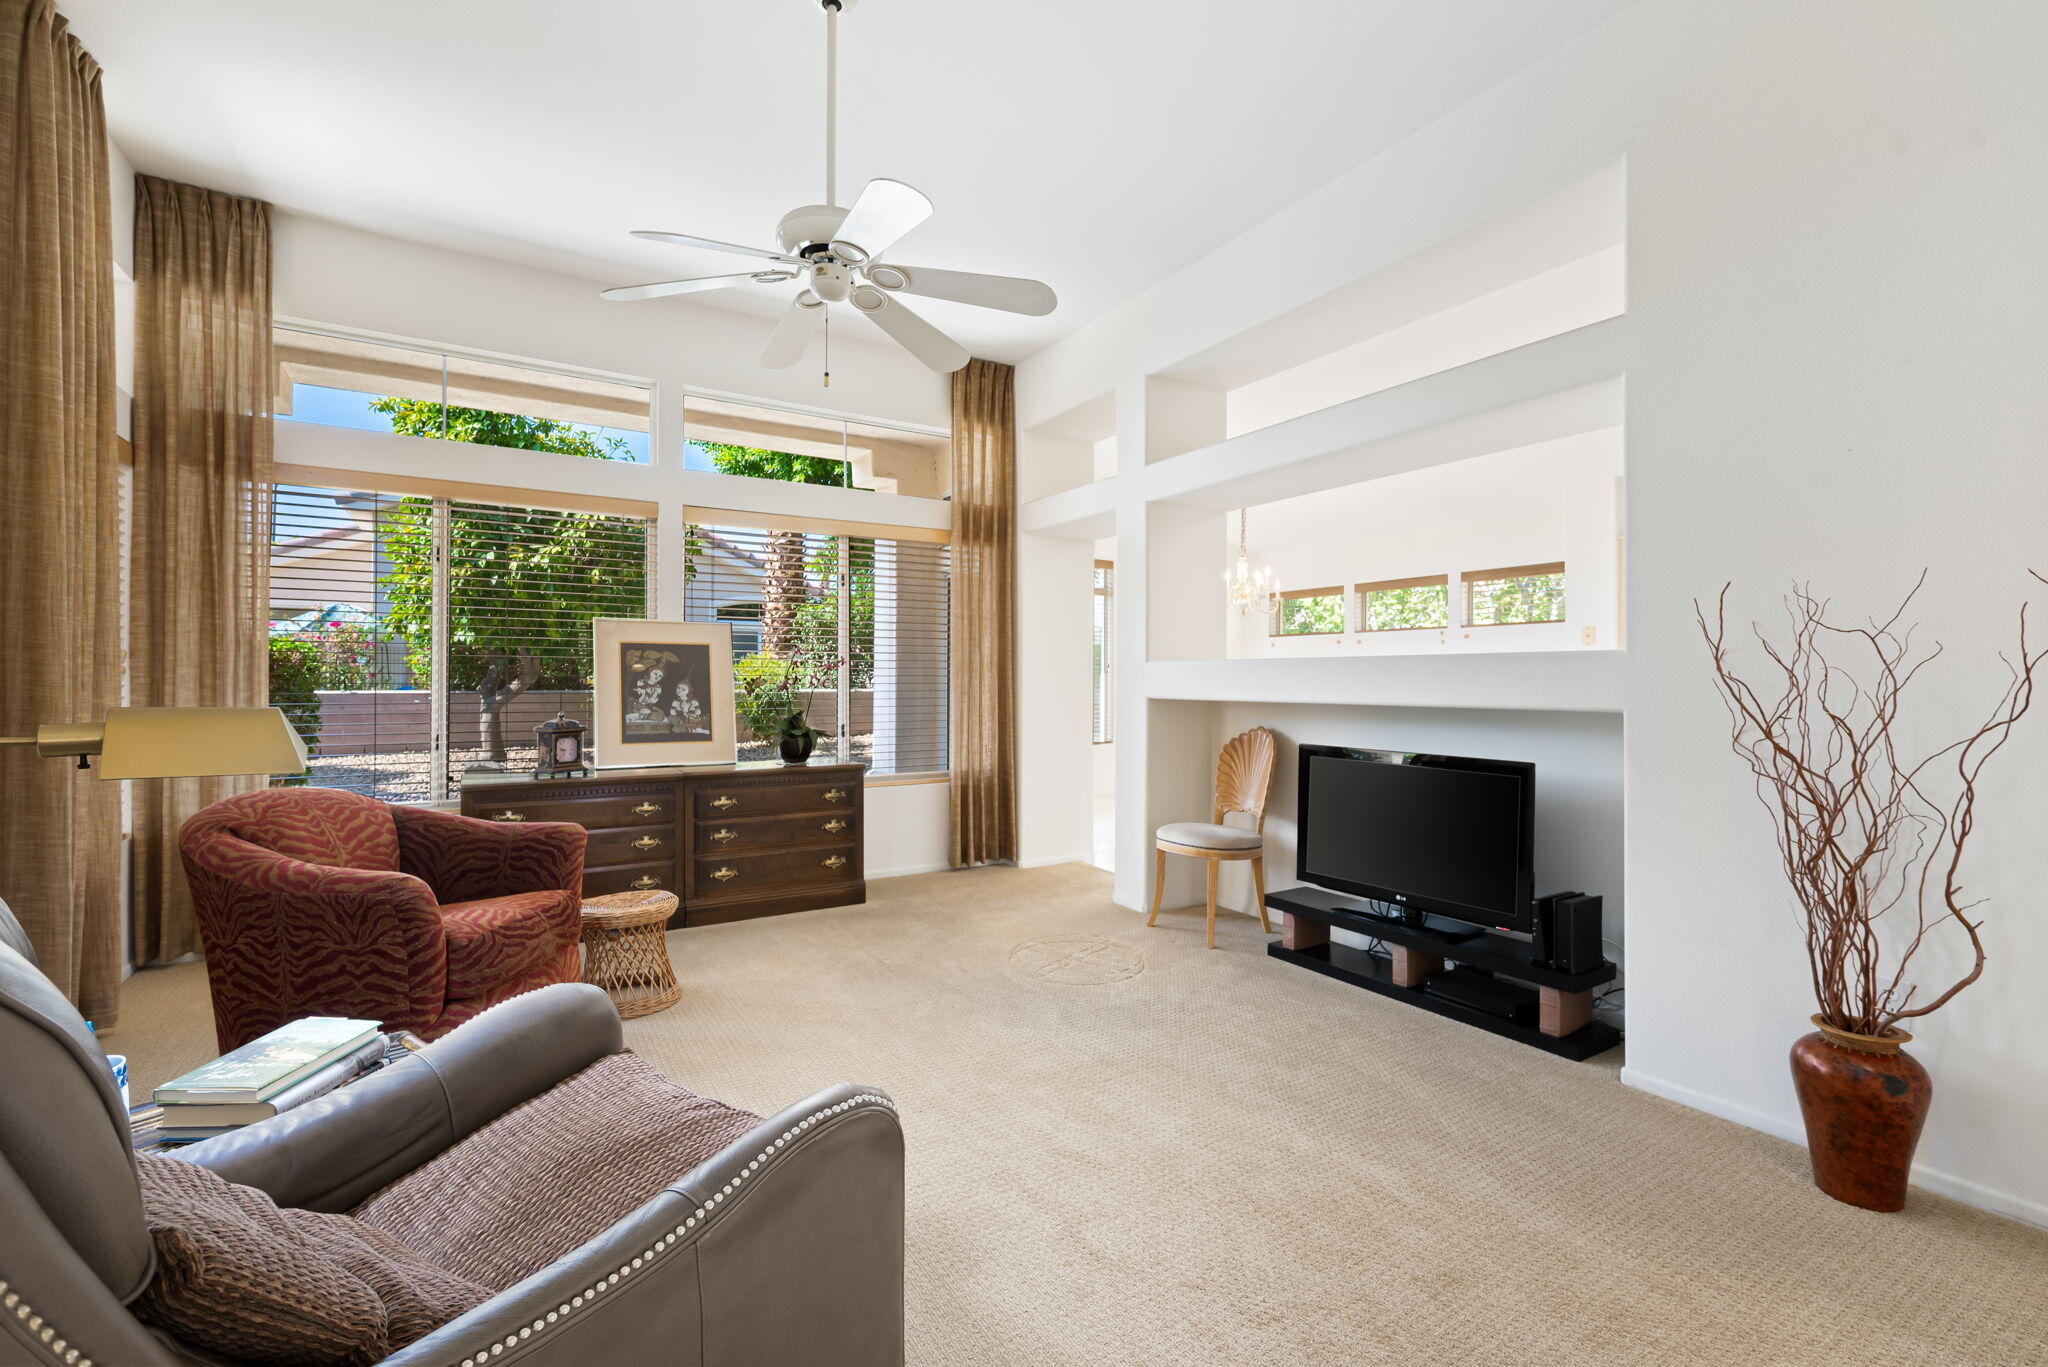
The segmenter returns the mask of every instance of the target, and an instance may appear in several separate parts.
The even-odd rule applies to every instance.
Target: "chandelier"
[[[1279,595],[1270,569],[1262,567],[1255,572],[1251,568],[1246,547],[1247,510],[1240,508],[1238,546],[1235,571],[1225,571],[1227,605],[1236,607],[1241,616],[1256,612],[1269,615],[1277,609]]]

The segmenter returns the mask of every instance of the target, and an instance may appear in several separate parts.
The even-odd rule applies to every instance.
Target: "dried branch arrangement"
[[[1785,598],[1790,639],[1776,643],[1754,622],[1751,629],[1767,663],[1755,684],[1735,671],[1727,644],[1725,584],[1711,624],[1697,600],[1694,607],[1732,723],[1731,743],[1754,773],[1758,796],[1773,818],[1784,867],[1805,916],[1807,952],[1821,1019],[1840,1030],[1873,1035],[1939,1008],[1981,975],[1986,957],[1974,902],[1963,900],[1961,867],[1974,824],[1978,779],[2032,703],[2035,670],[2048,652],[2029,649],[2025,605],[2021,606],[2017,655],[2006,657],[2007,685],[1985,721],[1965,736],[1912,760],[1900,753],[1896,728],[1903,693],[1942,647],[1915,655],[1912,626],[1900,626],[1926,578],[1925,573],[1890,618],[1847,627],[1829,620],[1830,604],[1799,585]],[[1951,923],[1967,935],[1975,954],[1971,969],[1938,995],[1918,1001],[1907,971],[1932,930]]]

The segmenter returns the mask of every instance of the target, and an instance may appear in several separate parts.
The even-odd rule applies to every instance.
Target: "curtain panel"
[[[1013,367],[978,359],[952,375],[951,404],[954,581],[951,614],[951,865],[961,867],[1017,858],[1017,819],[1015,747],[1015,532]]]
[[[48,0],[0,0],[0,273],[0,573],[0,735],[31,735],[42,722],[99,722],[120,697],[118,508],[112,222],[100,70]],[[120,787],[23,747],[0,747],[0,892],[29,932],[44,971],[102,1028],[115,1021],[120,977],[119,910]]]
[[[147,176],[138,176],[136,217],[137,351],[133,422],[135,465],[131,598],[132,701],[140,706],[251,706],[268,702],[268,548],[274,444],[270,205]],[[261,776],[163,780],[133,785],[133,950],[138,965],[169,961],[202,948],[176,842],[181,824],[207,803],[267,782]]]

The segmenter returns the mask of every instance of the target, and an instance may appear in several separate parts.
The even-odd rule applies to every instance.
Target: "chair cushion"
[[[551,890],[440,905],[440,912],[446,939],[446,995],[450,1000],[479,997],[508,982],[533,975],[557,958],[565,947],[576,942],[580,929],[580,894],[572,891]]]
[[[1175,844],[1219,850],[1246,850],[1260,848],[1264,838],[1257,832],[1219,824],[1188,822],[1167,824],[1158,829],[1157,836],[1159,840]]]
[[[436,1265],[497,1290],[509,1287],[600,1233],[761,1123],[758,1117],[677,1087],[639,1057],[621,1052],[604,1058],[491,1122],[360,1205],[352,1214],[395,1237]]]
[[[187,824],[192,829],[216,828],[289,858],[326,867],[386,871],[399,870],[399,848],[395,822],[386,803],[341,789],[307,787],[257,790],[227,798],[204,809]]]
[[[182,1343],[244,1362],[309,1367],[351,1367],[375,1363],[490,1298],[487,1288],[436,1268],[392,1236],[345,1215],[280,1208],[264,1192],[227,1181],[195,1163],[146,1154],[137,1156],[145,1215],[158,1255],[157,1272],[131,1307],[145,1323],[169,1331]]]

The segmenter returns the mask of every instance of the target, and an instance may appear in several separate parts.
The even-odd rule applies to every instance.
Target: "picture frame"
[[[593,729],[596,768],[607,769],[676,765],[732,764],[737,756],[737,736],[734,706],[731,627],[729,623],[597,618],[592,621],[594,674]]]

